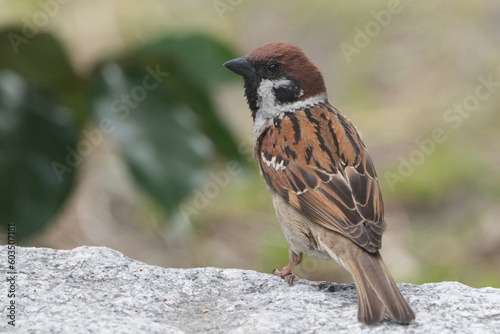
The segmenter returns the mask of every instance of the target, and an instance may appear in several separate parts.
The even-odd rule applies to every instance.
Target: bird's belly
[[[318,232],[311,229],[322,228],[311,222],[304,216],[285,202],[278,194],[271,192],[272,199],[279,222],[284,235],[290,247],[290,249],[296,253],[304,253],[315,257],[322,260],[331,260],[332,258],[327,252],[323,251],[324,248],[319,243],[317,239]]]

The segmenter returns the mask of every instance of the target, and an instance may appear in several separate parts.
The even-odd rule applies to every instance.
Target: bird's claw
[[[290,271],[280,271],[276,269],[274,269],[272,273],[274,275],[282,278],[290,285],[292,285],[294,281],[297,276],[295,275]]]

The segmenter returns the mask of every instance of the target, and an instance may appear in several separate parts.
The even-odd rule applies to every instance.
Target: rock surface
[[[475,289],[456,282],[446,282],[420,285],[400,284],[400,288],[416,312],[418,319],[407,327],[388,321],[369,327],[357,322],[357,302],[354,286],[297,280],[291,288],[281,279],[270,275],[247,270],[211,268],[173,269],[151,266],[128,258],[116,251],[101,247],[82,247],[67,251],[39,248],[27,248],[17,247],[16,308],[15,330],[8,323],[8,304],[6,280],[2,279],[0,298],[2,309],[0,332],[11,330],[20,333],[401,333],[498,333],[500,326],[500,289],[490,288]],[[7,246],[0,246],[0,266],[2,274],[7,272]]]

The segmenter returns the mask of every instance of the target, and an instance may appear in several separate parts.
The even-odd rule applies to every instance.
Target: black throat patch
[[[245,78],[245,85],[244,83],[245,90],[245,94],[247,101],[248,104],[251,111],[252,117],[255,121],[255,117],[258,107],[257,108],[258,95],[257,91],[260,84],[261,80],[256,78]]]

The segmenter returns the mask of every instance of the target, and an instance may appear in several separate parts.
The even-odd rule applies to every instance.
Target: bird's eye
[[[280,69],[280,64],[276,63],[272,63],[270,64],[269,64],[267,68],[269,72],[274,73],[278,72]]]

